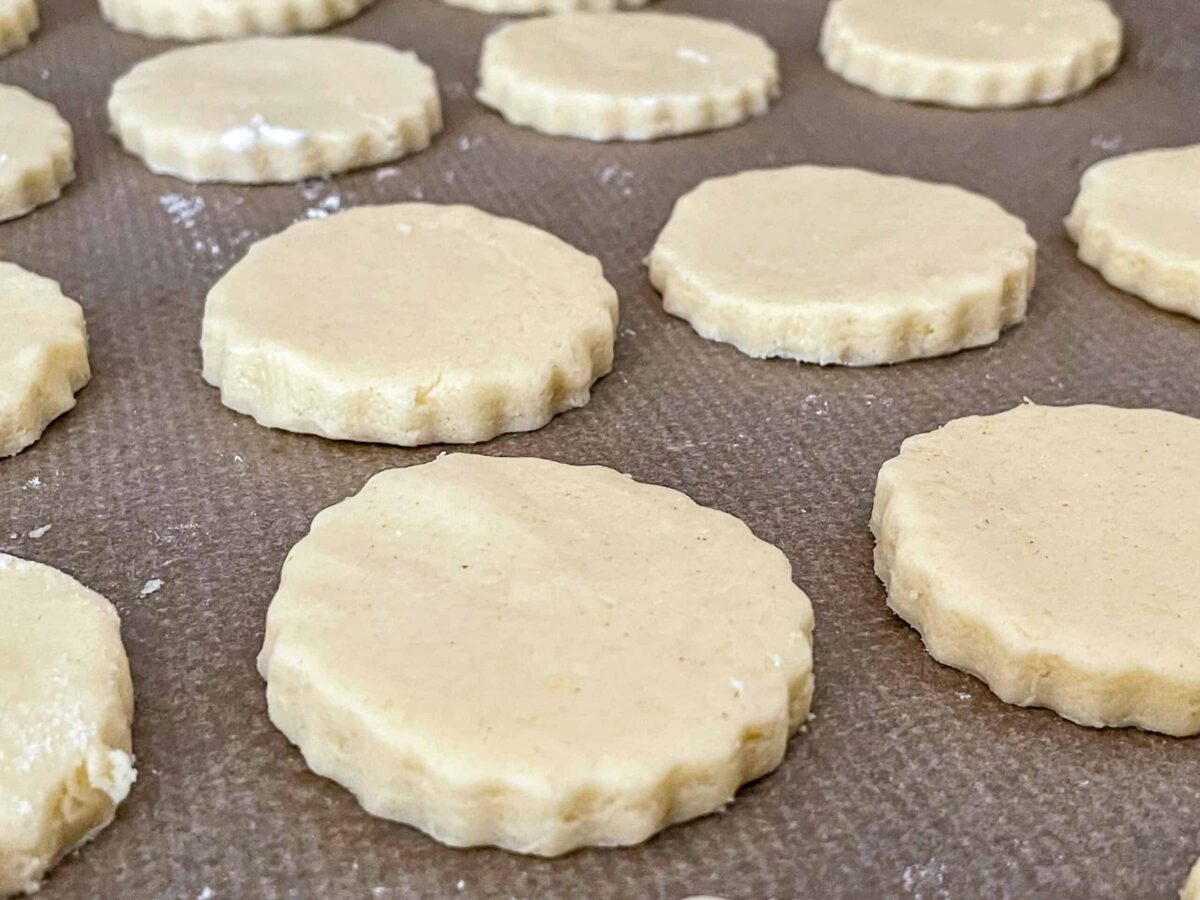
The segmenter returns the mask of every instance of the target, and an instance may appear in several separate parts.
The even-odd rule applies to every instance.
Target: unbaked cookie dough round
[[[1200,318],[1200,144],[1185,147],[1139,152],[1096,163],[1084,174],[1079,195],[1065,224],[1078,246],[1079,257],[1100,272],[1108,282],[1161,308]]]
[[[131,755],[132,687],[116,611],[106,599],[53,568],[0,553],[0,709],[0,896],[36,891],[47,870],[68,852],[91,838],[111,822],[117,805],[125,798],[136,776]]]
[[[19,217],[59,197],[63,187],[74,179],[74,147],[72,130],[54,107],[17,87],[0,85],[0,222]]]
[[[16,454],[36,441],[52,421],[75,405],[74,396],[90,379],[86,330],[83,312],[77,303],[63,295],[57,282],[31,273],[13,264],[0,262],[0,366],[0,458]]]
[[[820,364],[873,365],[947,354],[994,342],[1004,328],[1022,321],[1034,281],[1036,246],[1022,223],[990,200],[956,187],[849,169],[803,166],[751,171],[706,181],[678,201],[649,258],[650,278],[668,313],[684,318],[706,339],[728,342],[752,357],[784,357]]]
[[[776,53],[759,37],[730,24],[683,15],[648,13],[577,13],[518,22],[498,29],[486,38],[480,59],[478,100],[498,110],[510,122],[553,135],[566,135],[593,140],[645,140],[728,127],[765,112],[779,85]]]
[[[288,555],[268,616],[259,669],[266,681],[270,718],[302,751],[311,769],[348,787],[370,813],[414,825],[450,846],[493,845],[548,857],[583,846],[636,844],[668,825],[721,809],[742,784],[772,771],[782,761],[788,737],[805,721],[812,695],[811,607],[780,550],[756,538],[742,522],[667,488],[641,484],[610,469],[459,454],[374,476],[359,494],[318,514],[309,533]]]
[[[127,150],[141,158],[152,171],[193,182],[218,181],[249,183],[286,182],[389,161],[425,148],[443,125],[435,74],[411,52],[400,52],[386,45],[332,37],[253,38],[172,50],[140,63],[115,83],[108,107],[113,130]]]
[[[1180,894],[1180,900],[1200,900],[1200,861],[1197,862],[1190,872],[1187,880]]]
[[[935,432],[909,438],[879,473],[871,526],[877,540],[875,564],[893,610],[920,631],[933,658],[982,678],[1003,701],[1023,706],[1044,706],[1075,722],[1094,727],[1133,726],[1179,736],[1200,733],[1200,582],[1196,550],[1200,545],[1200,421],[1166,411],[1095,406],[1049,407],[1025,405],[998,415],[960,419]]]
[[[449,5],[466,8],[485,13],[509,15],[528,15],[550,13],[564,13],[580,11],[610,11],[622,8],[634,8],[646,5],[650,0],[442,0]]]
[[[1054,102],[1086,89],[1115,69],[1121,54],[1122,24],[1103,0],[835,0],[830,2],[819,42],[827,67],[849,82],[888,97],[968,108],[1010,107]]]
[[[38,26],[38,15],[36,0],[0,0],[0,57],[27,45],[32,34]]]
[[[375,0],[98,0],[103,17],[116,28],[150,37],[196,41],[257,35],[318,31],[355,16]]]
[[[560,412],[585,405],[593,383],[612,368],[618,300],[598,261],[542,230],[469,207],[411,204],[357,208],[325,219],[300,223],[259,243],[209,292],[201,336],[206,381],[221,388],[222,402],[268,426],[334,438],[406,445],[479,442],[505,432],[536,430]]]

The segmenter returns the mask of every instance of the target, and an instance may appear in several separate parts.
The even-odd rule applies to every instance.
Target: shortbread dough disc
[[[982,678],[1002,700],[1022,706],[1044,706],[1077,723],[1095,727],[1135,726],[1178,736],[1200,733],[1200,477],[1200,420],[1158,410],[1129,410],[1098,406],[1044,407],[1028,405],[998,415],[955,420],[939,431],[910,438],[879,473],[872,527],[877,539],[876,572],[887,587],[889,606],[922,633],[928,651],[938,660]]]
[[[1095,164],[1083,176],[1081,190],[1065,225],[1077,245],[1080,259],[1099,270],[1107,281],[1162,308],[1200,318],[1200,144],[1185,147],[1138,152]]]
[[[253,183],[293,181],[393,160],[426,147],[443,125],[435,74],[411,52],[400,52],[386,45],[332,37],[253,38],[172,50],[139,64],[115,83],[108,107],[113,130],[127,150],[142,158],[151,170],[193,182],[218,181]]]
[[[819,42],[827,67],[849,82],[888,97],[968,108],[1006,107],[1050,103],[1087,89],[1115,68],[1121,55],[1122,24],[1103,0],[839,0],[831,0]]]
[[[204,379],[221,389],[224,404],[269,426],[335,438],[409,445],[484,441],[504,432],[536,430],[558,413],[587,403],[592,383],[611,369],[618,300],[596,260],[540,229],[464,206],[404,204],[354,209],[323,220],[300,223],[258,244],[209,293],[203,323]]]
[[[1200,900],[1200,861],[1197,862],[1190,872],[1189,876],[1180,894],[1180,900]]]
[[[16,87],[0,85],[0,222],[22,216],[38,206],[59,198],[63,187],[74,179],[74,149],[72,129],[53,106]]]
[[[650,0],[444,0],[448,5],[468,8],[480,12],[494,14],[527,15],[549,13],[565,13],[579,11],[610,11],[622,8],[634,8],[646,5]]]
[[[0,458],[13,455],[35,442],[52,421],[75,405],[74,394],[88,382],[90,373],[85,322],[80,305],[63,295],[57,282],[28,272],[13,264],[0,262],[0,429]]]
[[[195,41],[256,35],[274,35],[321,30],[354,16],[371,4],[375,0],[99,0],[101,13],[108,22],[119,29],[152,37]]]
[[[38,26],[38,13],[35,0],[0,0],[0,57],[27,45],[32,34]]]
[[[650,277],[668,313],[684,318],[705,338],[731,343],[753,357],[784,357],[821,364],[872,365],[946,354],[994,342],[1004,328],[1023,320],[1035,273],[1035,245],[1022,223],[989,200],[956,187],[849,169],[802,166],[749,172],[706,181],[678,201],[649,258]]]
[[[486,38],[480,60],[479,101],[499,110],[508,121],[547,133],[596,140],[646,140],[731,126],[766,111],[770,99],[777,91],[779,79],[775,52],[759,37],[730,24],[688,16],[651,13],[577,13],[516,22],[494,32]]]
[[[790,734],[805,721],[812,697],[811,605],[792,581],[788,560],[732,516],[696,505],[685,495],[599,467],[576,467],[543,460],[451,455],[425,465],[382,472],[356,496],[317,515],[310,532],[289,554],[269,612],[260,663],[272,720],[302,751],[311,769],[350,788],[370,813],[414,825],[450,846],[492,845],[550,857],[582,846],[636,844],[668,825],[720,809],[742,784],[778,767]]]
[[[47,870],[61,857],[106,827],[135,779],[131,747],[133,692],[116,611],[106,599],[53,568],[0,553],[0,709],[0,896],[36,891]]]

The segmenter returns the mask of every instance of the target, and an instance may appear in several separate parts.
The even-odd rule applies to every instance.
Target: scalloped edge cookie
[[[182,3],[177,0],[99,0],[101,12],[106,21],[120,30],[155,38],[195,41],[263,35],[280,35],[323,30],[355,16],[372,4],[374,0],[243,0],[239,3],[224,3],[205,6],[204,0]]]
[[[36,125],[45,146],[34,149],[23,148],[24,161],[20,168],[11,173],[7,171],[16,161],[9,158],[9,165],[0,170],[0,223],[24,216],[36,208],[59,198],[64,187],[74,180],[74,136],[70,126],[53,105],[20,88],[8,85],[0,85],[0,113],[6,105],[8,115],[19,131],[18,138],[23,141],[31,137]],[[0,157],[5,155],[5,133],[0,127]]]
[[[39,24],[38,12],[35,0],[0,0],[0,58],[26,46]]]

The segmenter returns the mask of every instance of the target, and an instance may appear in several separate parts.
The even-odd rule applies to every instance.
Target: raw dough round
[[[779,356],[821,364],[872,365],[946,354],[994,342],[1004,328],[1022,321],[1034,280],[1036,246],[1022,223],[989,200],[956,187],[849,169],[801,166],[781,169],[752,171],[706,181],[678,201],[649,258],[650,280],[662,294],[665,310],[686,320],[704,337],[730,343],[755,358]]]
[[[35,442],[52,421],[75,405],[74,393],[82,388],[90,378],[85,321],[80,305],[63,295],[57,282],[31,273],[13,264],[0,262],[0,366],[0,458],[13,455]]]
[[[1180,900],[1200,900],[1200,861],[1197,862],[1189,873],[1189,876],[1180,894]]]
[[[318,31],[355,16],[375,0],[99,0],[101,12],[105,19],[116,28],[152,37],[194,41],[255,35]]]
[[[132,687],[116,611],[106,599],[53,568],[0,553],[0,694],[0,896],[36,890],[46,871],[66,853],[90,839],[112,821],[117,805],[125,798],[136,776],[131,755]]]
[[[831,0],[822,29],[821,48],[827,67],[849,82],[888,97],[968,108],[1008,107],[1053,102],[1086,89],[1113,70],[1121,57],[1122,23],[1102,0],[845,0]]]
[[[72,129],[53,106],[16,87],[0,85],[0,222],[22,216],[38,206],[58,199],[63,187],[74,179],[74,150]]]
[[[877,539],[876,572],[887,587],[890,608],[919,630],[932,657],[982,678],[1003,701],[1023,706],[1046,706],[1072,721],[1095,727],[1133,726],[1180,736],[1200,732],[1200,482],[1200,420],[1158,410],[1129,410],[1098,406],[1046,407],[1027,405],[998,415],[955,420],[937,432],[911,437],[879,473],[872,524]]]
[[[1079,258],[1099,271],[1108,282],[1162,308],[1200,318],[1200,144],[1186,147],[1139,152],[1100,162],[1083,175],[1081,191],[1065,224],[1069,233],[1079,246]]]
[[[151,170],[193,182],[222,181],[247,183],[286,182],[389,161],[426,147],[443,125],[435,74],[411,52],[401,52],[384,45],[334,37],[255,38],[172,50],[139,64],[115,83],[108,107],[113,130],[127,150],[143,159]]]
[[[323,220],[301,223],[259,243],[209,293],[203,323],[204,379],[222,389],[222,401],[232,409],[252,415],[260,424],[333,438],[411,445],[484,441],[502,433],[538,429],[558,413],[587,403],[592,383],[611,369],[618,300],[596,260],[540,229],[468,207],[404,204],[354,209]]]
[[[577,11],[607,11],[644,6],[650,0],[444,0],[448,5],[466,8],[485,13],[496,14],[526,15],[548,13],[565,13]]]
[[[38,26],[38,13],[35,0],[0,0],[0,57],[27,45],[30,37]]]
[[[574,136],[591,140],[645,140],[728,127],[765,112],[779,82],[776,54],[761,38],[730,24],[688,16],[651,13],[577,13],[518,22],[501,28],[486,37],[481,55],[478,100],[500,111],[507,121],[549,134]]]
[[[810,602],[793,583],[787,558],[732,516],[699,506],[678,491],[642,484],[607,468],[570,466],[538,459],[498,459],[461,454],[375,476],[358,495],[322,512],[288,557],[269,613],[259,667],[266,681],[271,721],[301,748],[311,769],[350,788],[370,813],[410,824],[453,846],[491,845],[549,857],[583,846],[636,844],[670,824],[712,812],[730,801],[739,786],[778,767],[790,733],[805,721],[812,695]]]

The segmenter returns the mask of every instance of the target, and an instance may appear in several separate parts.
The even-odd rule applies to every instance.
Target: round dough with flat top
[[[569,466],[543,460],[450,455],[429,464],[379,473],[358,495],[318,514],[308,535],[290,552],[269,611],[260,662],[272,721],[301,749],[311,769],[352,789],[368,812],[416,826],[446,844],[495,846],[550,857],[583,846],[636,844],[668,825],[717,810],[729,802],[740,785],[778,767],[790,734],[805,721],[812,695],[811,607],[780,550],[756,538],[742,522],[665,488],[642,484],[607,468]]]
[[[1075,722],[1093,727],[1132,726],[1179,736],[1200,733],[1200,481],[1200,420],[1164,411],[1093,406],[1049,407],[1026,405],[998,415],[960,419],[935,432],[910,438],[879,473],[872,526],[876,539],[875,569],[887,588],[889,606],[922,633],[928,651],[940,661],[978,676],[1006,703],[1047,707]]]
[[[850,169],[803,166],[753,171],[706,181],[678,201],[649,258],[650,280],[662,295],[666,311],[687,320],[703,337],[732,344],[754,357],[784,357],[820,364],[872,365],[946,354],[994,342],[1004,328],[1023,320],[1035,273],[1035,245],[1022,223],[990,200],[956,187]]]
[[[117,28],[151,37],[195,41],[256,35],[269,35],[322,30],[354,16],[371,4],[375,0],[98,0],[104,19]]]
[[[58,199],[62,188],[74,179],[74,152],[73,133],[69,125],[52,105],[37,98],[20,88],[0,84],[0,222],[22,216],[39,206]]]
[[[730,24],[691,16],[651,13],[578,13],[514,23],[496,30],[485,41],[480,62],[479,100],[500,111],[508,121],[547,133],[596,140],[644,140],[727,127],[764,112],[779,83],[776,54],[761,38]]]
[[[204,379],[221,389],[223,403],[269,426],[335,438],[409,445],[484,441],[504,432],[536,430],[558,413],[587,403],[592,383],[611,369],[618,300],[596,260],[540,229],[464,206],[404,204],[359,208],[322,220],[303,222],[257,244],[210,291],[202,324]]]
[[[0,553],[0,710],[0,896],[36,891],[48,868],[108,825],[136,777],[131,752],[133,692],[117,614],[110,602],[53,568]]]

